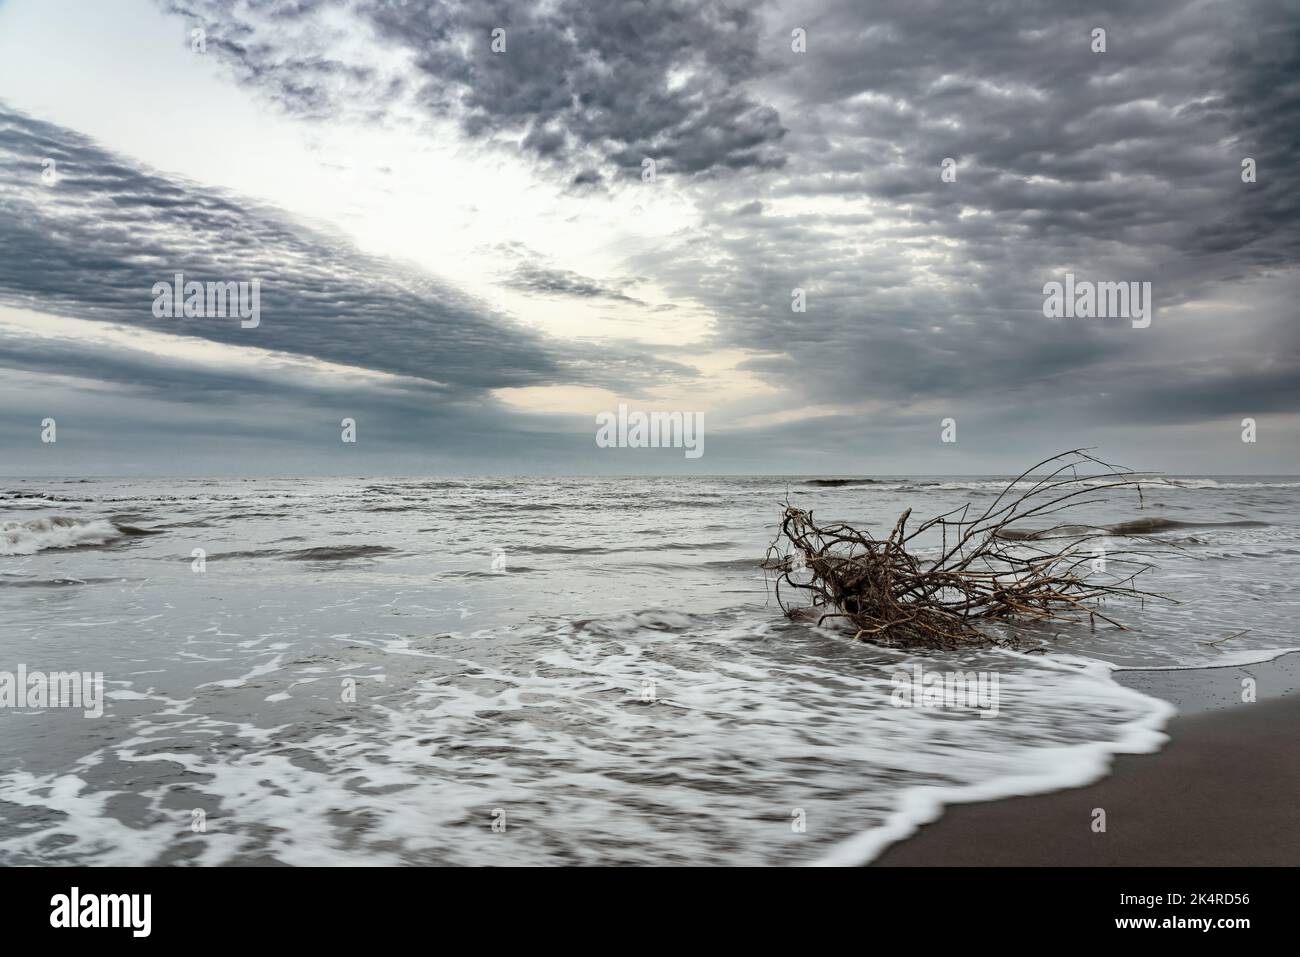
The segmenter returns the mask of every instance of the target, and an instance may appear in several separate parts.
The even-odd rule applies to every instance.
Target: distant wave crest
[[[871,485],[894,484],[881,479],[858,478],[854,479],[843,478],[807,480],[804,484],[819,487],[838,487]]]

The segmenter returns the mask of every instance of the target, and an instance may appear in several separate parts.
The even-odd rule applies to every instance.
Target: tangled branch
[[[1098,619],[1123,627],[1097,610],[1098,603],[1106,598],[1170,599],[1136,588],[1135,577],[1151,567],[1147,552],[1107,550],[1106,563],[1117,567],[1104,582],[1094,567],[1093,543],[1117,530],[1058,523],[1065,510],[1106,500],[1116,489],[1134,489],[1141,501],[1142,482],[1151,476],[1107,464],[1080,449],[1047,458],[1011,481],[983,512],[974,517],[971,503],[908,528],[912,509],[903,512],[886,538],[879,539],[843,524],[817,526],[811,513],[786,503],[779,533],[769,547],[762,567],[776,574],[776,595],[786,615],[797,615],[810,605],[786,601],[781,586],[806,594],[820,624],[832,619],[847,620],[859,640],[890,646],[950,647],[997,642],[984,627],[992,623]],[[1059,524],[1035,530],[1010,527],[1014,524],[1050,516]],[[937,553],[922,558],[919,539],[928,533],[940,540]]]

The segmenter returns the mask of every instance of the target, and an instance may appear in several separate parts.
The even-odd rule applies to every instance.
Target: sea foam
[[[29,555],[48,550],[90,545],[103,544],[124,536],[123,532],[109,521],[101,519],[88,521],[64,516],[46,518],[0,524],[0,555]]]

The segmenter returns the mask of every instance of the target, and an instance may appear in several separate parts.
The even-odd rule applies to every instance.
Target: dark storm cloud
[[[995,6],[909,2],[870,5],[844,1],[787,8],[772,18],[777,32],[806,28],[808,52],[786,54],[757,88],[781,110],[790,160],[782,170],[694,189],[705,225],[632,256],[627,268],[657,277],[674,295],[700,301],[720,319],[716,342],[764,352],[748,366],[815,403],[945,403],[957,399],[971,416],[1035,392],[1117,387],[1125,377],[1140,377],[1145,411],[1182,419],[1192,408],[1207,416],[1252,405],[1250,391],[1260,388],[1259,407],[1278,408],[1278,378],[1212,392],[1220,398],[1181,404],[1180,362],[1220,355],[1245,368],[1251,357],[1295,356],[1294,339],[1282,325],[1258,323],[1247,306],[1225,320],[1245,326],[1234,342],[1213,342],[1180,311],[1227,282],[1249,297],[1260,279],[1300,261],[1300,212],[1284,158],[1296,153],[1300,27],[1293,3],[1107,3],[1084,12],[1055,2]],[[1068,271],[1082,279],[1153,282],[1157,318],[1153,329],[1132,329],[1127,322],[1050,321],[1042,316],[1043,285]],[[1290,388],[1289,411],[1300,408],[1299,362],[1276,373]],[[1273,170],[1256,185],[1240,181],[1244,155]],[[1107,53],[1092,53],[1089,34],[1097,25],[1107,29]],[[807,313],[791,312],[793,288],[806,290]],[[957,160],[956,182],[941,182],[941,160]],[[1117,402],[1099,406],[1136,420]],[[759,202],[764,215],[739,217]]]
[[[608,355],[585,346],[558,349],[538,335],[486,312],[478,303],[426,277],[361,253],[345,240],[298,226],[278,211],[132,167],[73,132],[8,110],[0,104],[0,281],[0,302],[74,317],[119,322],[161,332],[302,355],[342,364],[444,383],[453,391],[470,394],[490,389],[578,382],[624,386],[656,376],[681,377],[691,373],[679,364],[659,363],[639,350]],[[155,282],[171,282],[177,270],[189,281],[261,281],[260,326],[244,329],[237,319],[157,318],[152,313]],[[56,162],[57,182],[48,186],[41,178],[46,157]]]
[[[519,140],[520,148],[540,158],[565,165],[577,185],[598,182],[589,160],[611,163],[625,175],[639,175],[644,158],[655,158],[661,172],[694,175],[718,171],[780,168],[785,159],[779,144],[785,131],[777,111],[741,89],[760,70],[759,22],[749,3],[698,3],[691,0],[566,0],[545,4],[524,0],[419,3],[402,0],[360,0],[348,9],[378,40],[384,61],[410,61],[413,73],[387,78],[379,64],[347,60],[325,15],[338,5],[280,0],[252,0],[237,6],[222,0],[166,0],[164,8],[206,28],[208,50],[231,62],[241,79],[259,86],[292,112],[309,116],[380,112],[404,100],[433,116],[455,118],[471,136],[501,135]],[[492,52],[493,30],[504,30],[504,51]]]
[[[1300,5],[1288,2],[1275,8],[1248,7],[1235,13],[1256,30],[1250,38],[1232,44],[1218,56],[1214,69],[1226,78],[1223,94],[1205,107],[1205,121],[1228,127],[1235,156],[1256,160],[1258,180],[1224,218],[1201,230],[1194,238],[1207,255],[1244,254],[1257,266],[1292,266],[1300,259],[1300,189],[1295,188],[1293,167],[1300,148]]]

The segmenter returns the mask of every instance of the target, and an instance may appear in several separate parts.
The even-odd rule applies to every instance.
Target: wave
[[[7,588],[53,588],[128,581],[128,579],[99,577],[38,579],[0,576],[0,587]]]
[[[113,522],[114,527],[125,537],[142,537],[163,534],[162,529],[151,529],[141,528],[136,526]]]
[[[1274,481],[1234,482],[1203,478],[1144,477],[1139,480],[1143,489],[1211,490],[1300,488],[1300,481]],[[902,483],[898,490],[907,491],[924,489],[946,491],[1002,491],[1010,486],[1013,491],[1028,491],[1039,481],[1031,478],[1010,484],[1011,479],[985,479]],[[1103,476],[1073,481],[1065,484],[1086,487],[1105,488],[1125,479],[1122,475],[1112,477]]]
[[[0,524],[0,555],[29,555],[49,550],[102,545],[134,535],[151,533],[131,526],[118,526],[105,519],[86,520],[62,516]]]
[[[396,494],[414,490],[440,490],[463,489],[475,489],[485,487],[482,483],[473,483],[469,481],[430,481],[428,482],[370,485],[361,490],[363,494]]]
[[[94,498],[86,497],[62,496],[44,492],[20,491],[0,492],[0,501],[25,501],[65,503],[89,503],[98,501]]]
[[[273,558],[289,561],[338,561],[373,557],[398,552],[394,547],[376,545],[352,545],[350,546],[321,546],[294,550],[276,549],[258,549],[217,553],[208,556],[208,560]]]
[[[802,484],[818,487],[833,487],[900,484],[896,481],[880,479],[856,478],[848,479],[838,478],[836,479],[813,479],[807,480]]]
[[[332,561],[374,557],[395,552],[398,550],[389,546],[371,545],[351,545],[349,546],[329,546],[308,548],[284,552],[280,556],[281,560],[300,561]]]
[[[722,559],[701,562],[691,561],[676,562],[660,561],[649,561],[635,563],[635,567],[648,568],[663,570],[677,570],[691,568],[703,568],[730,571],[737,570],[752,572],[757,572],[762,569],[763,559],[758,557]]]
[[[515,564],[503,568],[499,571],[484,571],[480,570],[452,571],[442,573],[442,577],[451,578],[493,578],[508,574],[512,575],[537,572],[541,569]]]
[[[670,552],[674,553],[698,551],[718,550],[736,547],[737,543],[729,541],[708,541],[699,543],[679,542],[667,542],[645,545],[608,546],[588,545],[568,545],[548,543],[537,545],[518,544],[510,546],[509,551],[513,553],[590,555],[647,552]]]
[[[1221,522],[1198,522],[1175,520],[1161,517],[1121,522],[1107,527],[1106,531],[1115,535],[1126,535],[1143,534],[1185,528],[1233,528],[1264,527],[1269,526],[1267,522],[1250,520]]]
[[[1044,529],[1032,530],[1004,529],[998,532],[999,537],[1010,540],[1037,540],[1055,538],[1065,538],[1102,533],[1117,536],[1133,536],[1151,534],[1178,529],[1239,528],[1268,527],[1270,523],[1250,520],[1217,522],[1199,522],[1171,519],[1160,516],[1130,520],[1102,526],[1076,525],[1065,525]]]
[[[1153,483],[1147,482],[1143,484],[1156,484],[1188,489],[1248,489],[1271,488],[1295,488],[1300,487],[1300,482],[1290,481],[1270,482],[1266,481],[1252,482],[1241,482],[1221,481],[1205,478],[1167,478]]]

